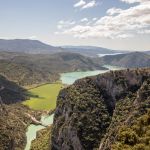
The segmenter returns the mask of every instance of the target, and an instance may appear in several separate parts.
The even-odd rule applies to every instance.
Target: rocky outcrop
[[[23,105],[19,104],[15,104],[9,105],[1,104],[0,107],[0,150],[23,150],[25,147],[27,140],[26,142],[26,137],[25,133],[28,126],[33,121],[25,114],[30,114],[35,117],[39,117],[40,119],[41,113],[39,112],[30,110],[29,108]]]
[[[149,87],[148,80],[150,80],[150,70],[148,67],[147,69],[125,70],[117,71],[113,71],[100,75],[92,77],[88,77],[77,81],[71,86],[61,91],[58,97],[57,103],[57,107],[55,112],[53,129],[52,134],[52,150],[89,150],[98,149],[101,142],[102,149],[110,149],[110,144],[105,145],[105,141],[108,140],[108,135],[113,138],[114,134],[118,132],[118,122],[130,122],[130,117],[129,117],[127,121],[127,116],[131,116],[131,119],[135,111],[134,106],[136,109],[142,104],[139,102],[147,102],[149,98],[149,93],[145,98],[141,91],[144,84]],[[147,94],[149,88],[145,88]],[[112,128],[115,128],[114,132],[112,132]]]

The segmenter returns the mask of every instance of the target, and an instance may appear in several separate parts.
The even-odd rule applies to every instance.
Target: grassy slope
[[[28,106],[33,109],[38,110],[51,110],[55,108],[56,106],[56,102],[57,96],[59,92],[62,87],[62,84],[60,83],[55,83],[53,84],[49,84],[43,85],[39,87],[29,90],[29,92],[33,94],[34,95],[38,95],[38,97],[31,97],[30,100],[28,100],[22,103]]]

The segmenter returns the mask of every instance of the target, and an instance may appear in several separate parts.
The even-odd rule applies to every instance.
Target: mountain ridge
[[[67,53],[46,54],[34,54],[16,53],[4,52],[0,52],[1,56],[0,61],[0,74],[1,74],[6,77],[10,80],[12,80],[16,82],[20,85],[27,85],[44,83],[48,83],[53,82],[59,80],[60,74],[60,73],[83,70],[81,71],[88,70],[96,70],[107,69],[99,63],[99,61],[74,53],[70,53],[66,52]]]
[[[52,54],[62,52],[69,52],[81,54],[85,56],[92,57],[98,57],[98,54],[108,54],[123,53],[127,53],[132,51],[126,50],[114,50],[112,49],[95,46],[52,46],[48,44],[42,42],[38,40],[22,39],[12,39],[8,40],[4,39],[0,39],[0,51],[17,52],[21,52],[35,54]],[[149,51],[142,51],[145,53],[149,54]]]
[[[28,95],[26,90],[19,86],[15,83],[6,79],[6,78],[1,75],[0,76],[0,94],[1,102],[5,104],[11,104],[15,103],[20,102],[26,99]]]
[[[145,67],[149,67],[150,65],[150,55],[147,54],[143,52],[130,52],[132,53],[121,54],[115,55],[111,56],[113,55],[109,55],[102,57],[101,58],[103,63],[111,65],[114,65],[122,67],[130,68]]]
[[[17,52],[32,53],[30,54],[39,53],[54,53],[61,52],[62,50],[62,48],[58,47],[56,47],[49,45],[37,40],[21,39],[8,40],[0,39],[0,50],[2,51]]]
[[[143,68],[145,69],[140,69],[112,71],[108,73],[103,74],[78,80],[71,86],[66,88],[61,91],[58,97],[57,103],[57,107],[55,112],[53,128],[52,135],[52,149],[59,150],[59,149],[64,150],[77,150],[84,150],[88,149],[91,150],[95,149],[106,150],[116,150],[129,148],[135,148],[140,147],[139,142],[143,148],[150,147],[143,138],[145,132],[143,131],[142,135],[132,129],[132,133],[128,128],[130,128],[130,124],[132,121],[136,121],[137,118],[147,114],[150,107],[150,68]],[[150,123],[145,117],[145,122],[144,126],[146,126],[148,131],[148,126]],[[125,136],[122,128],[125,124],[129,127],[124,129],[128,131],[125,134]],[[117,146],[117,141],[121,143]],[[134,135],[136,136],[134,141]],[[149,135],[146,136],[149,138]],[[118,123],[122,123],[121,125]],[[140,141],[140,137],[142,138]]]

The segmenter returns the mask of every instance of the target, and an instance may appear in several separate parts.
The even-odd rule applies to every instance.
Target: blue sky
[[[40,40],[49,44],[58,46],[63,45],[89,45],[98,46],[115,49],[143,50],[150,50],[150,43],[149,45],[150,37],[150,0],[0,0],[0,16],[1,20],[0,27],[0,38],[12,39],[17,38],[27,38]]]

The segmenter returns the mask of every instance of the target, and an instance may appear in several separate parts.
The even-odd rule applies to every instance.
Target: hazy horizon
[[[71,0],[62,0],[60,4],[60,0],[51,1],[47,0],[43,1],[29,0],[24,1],[16,0],[11,1],[7,0],[0,0],[1,3],[0,8],[1,23],[0,26],[0,39],[33,39],[38,40],[50,45],[57,46],[95,46],[118,50],[128,50],[139,51],[150,50],[150,43],[149,45],[150,37],[150,0]]]
[[[108,49],[116,51],[120,50],[118,51],[123,51],[136,52],[136,51],[139,52],[144,51],[142,52],[146,51],[150,51],[150,49],[139,50],[135,49],[134,50],[126,49],[115,49],[106,47],[91,45],[53,45],[47,42],[42,41],[37,39],[21,38],[20,39],[16,38],[12,39],[8,39],[4,38],[6,39],[2,38],[4,39],[0,38],[0,40],[25,40],[38,41],[50,46],[58,47],[62,47],[62,48],[66,47],[70,48],[68,47],[95,47],[99,48],[97,47],[101,48]]]

